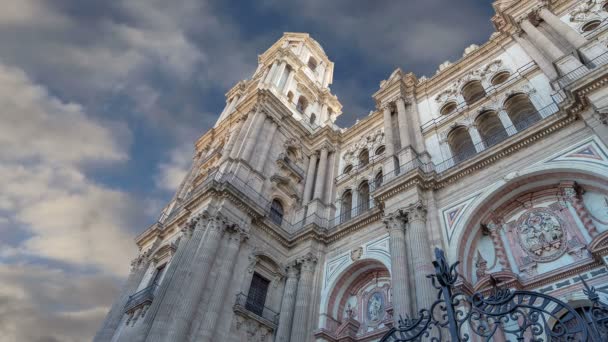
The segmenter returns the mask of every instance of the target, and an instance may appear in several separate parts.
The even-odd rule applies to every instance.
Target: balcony
[[[559,78],[556,82],[557,82],[560,88],[564,88],[568,86],[578,80],[594,71],[598,67],[608,64],[608,53],[604,53],[590,61],[568,73]]]
[[[304,179],[305,175],[304,170],[300,167],[286,155],[282,153],[277,160],[277,163],[281,166],[288,170],[297,177],[301,180]]]
[[[154,298],[154,294],[159,284],[153,283],[153,284],[137,292],[129,297],[125,305],[125,310],[124,308],[125,313],[130,313],[135,311],[138,309],[151,304]]]
[[[236,312],[256,320],[272,329],[276,329],[279,321],[279,313],[276,312],[264,306],[257,303],[253,300],[243,293],[238,293],[236,299],[233,309]]]

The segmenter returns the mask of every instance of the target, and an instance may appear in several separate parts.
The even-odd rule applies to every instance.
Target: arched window
[[[600,26],[601,21],[599,20],[593,20],[583,25],[582,30],[584,32],[590,32],[596,29]]]
[[[358,158],[359,160],[359,166],[365,166],[369,164],[369,153],[367,149],[363,149],[359,154]]]
[[[352,171],[353,167],[353,166],[349,164],[350,165],[348,165],[344,168],[343,173],[346,174]]]
[[[488,110],[482,113],[477,117],[475,121],[482,140],[487,147],[492,146],[506,139],[508,135],[499,118],[496,112]]]
[[[270,217],[272,221],[278,225],[281,225],[283,220],[284,212],[283,206],[279,200],[274,198],[271,204]]]
[[[526,94],[519,93],[511,96],[504,102],[504,107],[517,131],[523,130],[542,118]]]
[[[293,92],[289,91],[287,94],[287,98],[290,104],[294,102],[293,101],[294,96]]]
[[[341,201],[341,207],[340,214],[341,212],[340,218],[340,222],[344,222],[350,219],[352,215],[352,194],[351,190],[348,190],[343,193]]]
[[[278,85],[278,89],[282,90],[284,87],[286,83],[288,76],[292,69],[291,66],[287,65],[280,77]]]
[[[296,107],[299,112],[304,113],[308,105],[308,101],[307,100],[304,96],[300,96],[297,103]]]
[[[466,84],[462,89],[462,94],[464,99],[469,106],[476,102],[485,97],[486,93],[480,81],[474,80]]]
[[[386,146],[382,145],[378,147],[375,152],[375,155],[382,155],[385,151],[385,147]]]
[[[452,113],[456,110],[457,106],[457,105],[454,101],[450,101],[452,102],[449,102],[442,107],[440,111],[441,115],[447,115]]]
[[[374,185],[376,189],[382,186],[383,182],[383,173],[381,169],[376,175],[374,179]]]
[[[369,209],[370,196],[369,189],[369,185],[367,181],[364,181],[359,185],[358,190],[358,205],[359,213],[361,213]]]
[[[315,59],[312,57],[310,57],[307,64],[310,69],[314,72],[315,72],[317,67],[317,63]]]
[[[457,163],[467,159],[476,153],[475,148],[468,131],[465,127],[459,126],[450,132],[448,136],[448,143],[451,150],[454,162]]]
[[[311,125],[317,124],[316,123],[316,115],[315,113],[311,113],[311,115],[309,121]]]
[[[503,83],[509,79],[510,75],[511,74],[507,71],[502,71],[498,73],[492,78],[491,83],[494,86],[496,86]]]

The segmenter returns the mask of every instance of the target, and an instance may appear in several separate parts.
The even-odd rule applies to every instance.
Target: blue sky
[[[286,31],[310,33],[323,47],[336,66],[332,89],[344,106],[344,113],[337,123],[346,128],[373,109],[371,95],[396,67],[430,77],[444,60],[458,60],[467,45],[484,43],[493,31],[490,21],[493,11],[489,1],[473,0],[378,1],[324,0],[295,1],[119,0],[113,1],[53,0],[7,0],[0,11],[0,227],[0,327],[5,341],[81,341],[89,339],[97,328],[128,271],[129,261],[137,253],[132,238],[153,222],[190,165],[194,141],[214,123],[225,102],[223,94],[238,81],[249,77],[256,67],[257,57]]]

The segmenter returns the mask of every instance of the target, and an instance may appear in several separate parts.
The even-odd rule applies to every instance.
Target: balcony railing
[[[608,51],[581,66],[566,74],[559,78],[557,82],[561,88],[563,88],[573,83],[579,79],[590,73],[595,69],[603,65],[608,64]]]
[[[242,310],[246,311],[273,323],[274,325],[278,324],[280,314],[270,309],[265,306],[258,303],[254,300],[243,293],[238,293],[236,299],[234,307],[235,310]]]
[[[371,166],[375,165],[380,162],[382,162],[385,157],[385,153],[381,153],[383,154],[372,156],[366,164],[358,164],[353,166],[352,169],[345,173],[343,173],[339,175],[335,178],[336,183],[338,183],[347,178],[354,175]]]
[[[154,297],[154,294],[159,284],[153,283],[153,284],[137,292],[129,297],[125,305],[124,312],[129,312],[134,310],[142,306],[151,304]]]

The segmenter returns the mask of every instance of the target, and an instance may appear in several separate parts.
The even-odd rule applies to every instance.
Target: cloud
[[[17,229],[12,234],[20,233],[22,237],[18,243],[18,249],[22,254],[59,261],[80,267],[91,267],[117,274],[124,274],[127,267],[126,261],[133,255],[134,249],[128,227],[129,209],[136,208],[127,194],[101,186],[87,178],[83,171],[83,165],[113,163],[126,160],[125,137],[129,135],[127,129],[117,124],[105,125],[88,117],[81,105],[63,102],[49,94],[45,88],[32,82],[22,70],[0,65],[0,121],[4,123],[0,128],[0,186],[3,190],[0,194],[0,211],[5,222],[10,221]]]
[[[192,144],[186,143],[172,150],[169,154],[168,160],[159,164],[158,172],[155,181],[158,188],[169,192],[174,193],[187,175],[192,164],[193,149]]]
[[[32,265],[8,265],[0,263],[0,277],[2,284],[0,291],[0,341],[45,341],[78,342],[90,340],[108,309],[110,304],[119,291],[114,279],[108,276],[96,275],[82,275],[67,273],[60,270]]]

